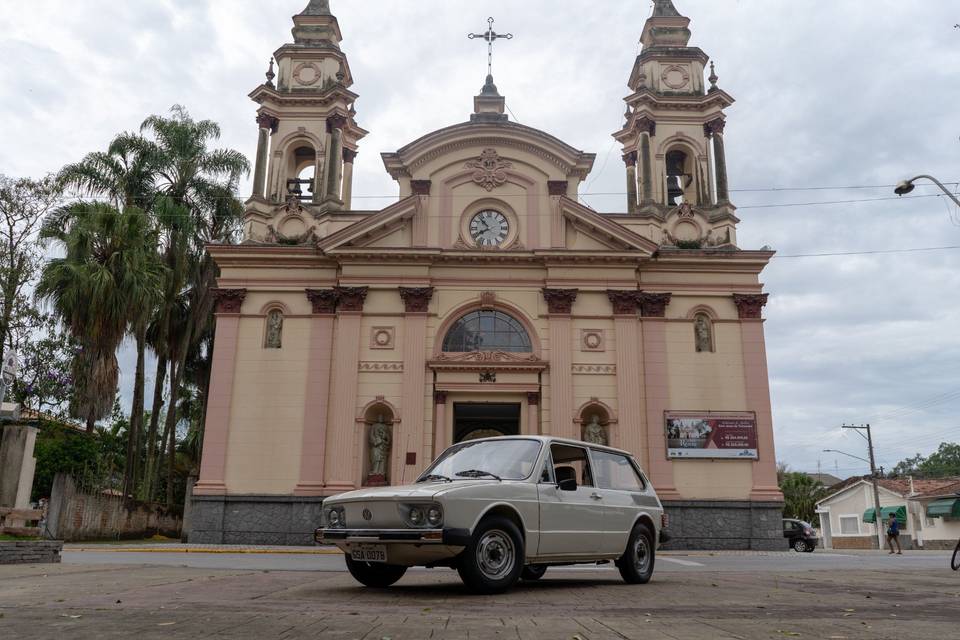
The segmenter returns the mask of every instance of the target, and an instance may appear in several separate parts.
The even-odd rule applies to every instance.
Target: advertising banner
[[[754,413],[726,413],[666,412],[665,417],[665,430],[668,459],[758,459],[757,442],[756,417]]]

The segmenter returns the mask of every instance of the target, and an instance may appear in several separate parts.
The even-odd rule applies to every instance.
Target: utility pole
[[[875,524],[877,532],[878,542],[878,550],[882,551],[884,547],[884,530],[882,524],[882,516],[879,498],[878,479],[878,473],[875,461],[875,456],[870,424],[857,426],[853,425],[843,425],[841,429],[849,429],[853,430],[866,439],[869,451],[869,461],[871,473],[871,480],[873,492],[875,515]],[[867,433],[863,436],[863,431]]]

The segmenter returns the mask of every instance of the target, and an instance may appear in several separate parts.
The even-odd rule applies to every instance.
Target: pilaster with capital
[[[769,299],[769,294],[733,294],[733,300],[738,310],[740,319],[753,319],[758,320],[762,319],[762,312]]]
[[[544,288],[542,292],[550,314],[549,321],[550,397],[551,435],[577,438],[573,421],[573,376],[572,371],[573,349],[573,321],[571,317],[572,308],[578,294],[578,289],[554,289]]]
[[[215,312],[218,314],[239,314],[247,294],[247,289],[213,289],[211,292],[215,305]]]
[[[419,287],[415,288],[399,287],[399,293],[404,305],[405,313],[409,314],[414,313],[427,313],[434,293],[434,287]]]
[[[342,152],[342,159],[343,163],[342,178],[341,199],[345,210],[351,210],[352,206],[352,182],[354,169],[354,165],[358,152],[350,149],[344,148]]]
[[[704,129],[705,136],[709,139],[713,138],[714,150],[715,166],[717,198],[719,204],[729,203],[729,193],[723,134],[725,127],[725,120],[722,118],[717,118],[705,124]]]

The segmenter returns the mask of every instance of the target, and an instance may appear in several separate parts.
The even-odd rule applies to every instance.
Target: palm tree
[[[213,301],[210,290],[216,286],[217,268],[204,249],[209,242],[231,242],[240,226],[242,207],[234,195],[241,176],[249,173],[249,162],[241,153],[229,149],[209,150],[208,145],[220,137],[220,126],[209,120],[194,121],[182,106],[173,106],[170,117],[152,116],[143,121],[138,152],[143,154],[157,178],[156,188],[175,205],[185,207],[189,212],[189,225],[181,216],[163,217],[166,252],[163,257],[171,280],[164,286],[165,298],[155,322],[165,350],[162,365],[170,367],[168,381],[169,395],[161,445],[167,452],[167,502],[172,503],[179,400],[187,357],[199,344],[212,322]],[[152,417],[150,430],[155,432]]]
[[[58,180],[63,187],[77,189],[81,194],[108,198],[119,211],[135,207],[148,212],[154,203],[156,175],[145,151],[144,141],[137,134],[125,133],[116,137],[105,152],[90,153],[80,162],[65,166],[59,173]],[[144,413],[146,342],[147,325],[158,300],[155,291],[138,291],[131,307],[130,330],[135,339],[137,355],[124,478],[124,495],[131,495],[135,492],[140,458]]]
[[[36,291],[38,298],[47,302],[81,347],[72,364],[76,391],[70,403],[70,415],[86,421],[87,432],[93,432],[96,421],[109,416],[117,390],[119,373],[116,352],[131,324],[139,324],[143,306],[152,306],[162,281],[163,268],[156,256],[157,234],[145,212],[132,206],[123,212],[105,203],[78,203],[60,210],[46,220],[41,231],[41,238],[58,246],[65,256],[49,260],[43,269]]]

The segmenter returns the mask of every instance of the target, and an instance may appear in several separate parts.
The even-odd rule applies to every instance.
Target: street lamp
[[[928,175],[921,175],[911,179],[899,182],[895,188],[895,192],[899,197],[911,193],[915,188],[915,181],[924,178],[929,180],[936,184],[959,208],[960,206],[960,202],[940,181],[933,177]]]

